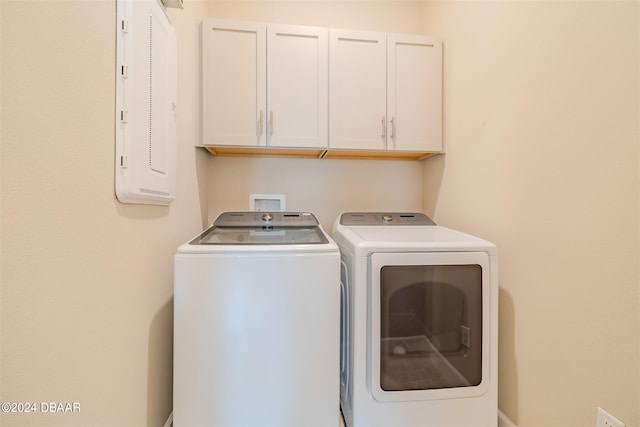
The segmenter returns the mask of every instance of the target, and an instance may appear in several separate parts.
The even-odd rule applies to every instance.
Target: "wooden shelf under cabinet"
[[[206,149],[215,156],[226,157],[262,157],[285,158],[321,158],[326,150],[322,149],[300,149],[282,148],[246,147],[238,147],[234,146],[224,147],[213,147],[207,146]]]
[[[439,153],[427,152],[414,152],[392,151],[376,151],[354,150],[327,150],[322,158],[327,159],[347,159],[370,160],[421,160],[432,156]]]
[[[430,157],[439,153],[428,152],[377,151],[359,150],[337,150],[315,149],[305,149],[250,147],[209,147],[205,147],[212,155],[222,157],[260,157],[283,158],[345,159],[368,160],[407,160],[411,161],[420,160]]]

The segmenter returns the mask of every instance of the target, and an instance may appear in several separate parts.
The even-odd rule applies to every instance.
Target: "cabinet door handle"
[[[274,118],[273,111],[270,111],[269,116],[269,135],[273,135],[274,127]]]
[[[386,124],[385,116],[382,116],[381,123],[381,127],[382,131],[381,133],[381,137],[384,142],[385,138]]]
[[[260,110],[259,117],[259,135],[262,135],[264,131],[264,121],[263,112],[264,111]]]
[[[391,132],[390,137],[393,141],[395,138],[395,119],[393,116],[391,119]]]

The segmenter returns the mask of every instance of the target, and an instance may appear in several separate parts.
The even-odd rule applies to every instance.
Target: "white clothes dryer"
[[[489,427],[497,425],[497,376],[498,262],[496,245],[482,239],[437,225],[422,213],[356,213],[343,213],[335,223],[332,236],[340,248],[342,264],[341,274],[342,296],[341,323],[341,405],[347,427],[399,426],[442,427]]]
[[[338,426],[340,417],[339,402],[339,375],[340,261],[338,247],[326,234],[313,214],[294,212],[228,212],[220,215],[209,229],[191,241],[179,247],[175,259],[174,330],[174,426],[292,426]]]

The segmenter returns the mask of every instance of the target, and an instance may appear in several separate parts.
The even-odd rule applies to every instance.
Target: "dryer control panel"
[[[386,226],[403,225],[418,226],[423,225],[428,226],[437,224],[423,213],[396,213],[374,212],[349,212],[341,214],[340,224],[347,226]]]

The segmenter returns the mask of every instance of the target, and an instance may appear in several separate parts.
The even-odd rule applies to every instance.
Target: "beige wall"
[[[194,81],[181,81],[178,99],[178,174],[176,199],[169,207],[122,205],[114,198],[115,1],[1,1],[2,75],[1,174],[1,329],[0,402],[80,402],[80,414],[0,414],[0,425],[161,426],[171,411],[172,364],[172,264],[176,246],[202,229],[206,180],[197,178],[197,171],[206,168],[204,153],[193,149],[195,127],[192,123],[195,88]],[[172,14],[178,33],[181,78],[191,73],[195,63],[194,5],[187,2],[186,10]]]
[[[520,427],[559,426],[595,426],[596,406],[601,406],[631,426],[640,426],[640,370],[639,241],[639,77],[639,2],[428,2],[425,11],[425,28],[445,38],[445,123],[447,156],[425,160],[425,205],[439,223],[468,231],[495,241],[500,249],[500,409]]]
[[[172,259],[175,248],[223,210],[247,208],[249,192],[286,192],[289,208],[314,210],[328,228],[341,210],[423,209],[441,223],[496,241],[501,251],[500,408],[520,426],[594,426],[596,405],[601,405],[632,427],[640,427],[640,376],[639,217],[639,20],[638,2],[419,2],[385,1],[201,2],[185,0],[185,10],[170,10],[179,42],[178,179],[177,198],[169,208],[121,205],[113,197],[115,6],[111,0],[53,2],[1,0],[2,73],[1,178],[0,401],[80,401],[83,412],[71,415],[0,415],[1,425],[161,426],[171,407]],[[197,138],[197,16],[441,35],[445,40],[445,136],[448,154],[421,162],[377,162],[215,158],[192,146]]]
[[[359,1],[345,0],[294,0],[290,1],[248,0],[239,1],[233,0],[209,0],[208,15],[213,18],[250,20],[262,22],[318,26],[375,31],[402,32],[407,33],[421,33],[423,24],[422,13],[424,6],[422,1],[408,0],[363,0]]]
[[[212,158],[209,164],[209,215],[212,222],[221,211],[249,209],[249,193],[286,194],[286,209],[315,212],[326,231],[330,231],[335,220],[342,211],[392,211],[421,211],[421,192],[422,168],[419,162],[392,161],[394,162],[333,160]]]

